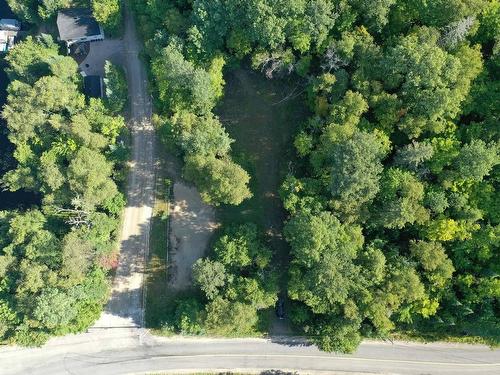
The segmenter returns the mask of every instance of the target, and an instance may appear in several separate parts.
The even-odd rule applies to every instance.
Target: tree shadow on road
[[[101,317],[94,327],[99,328],[130,327],[142,327],[144,318],[143,307],[143,283],[145,276],[146,267],[145,256],[147,253],[147,248],[149,233],[149,223],[140,224],[139,230],[139,234],[130,236],[121,242],[120,246],[119,263],[114,276],[112,286],[111,295]]]
[[[269,338],[272,343],[275,343],[281,345],[292,347],[307,347],[315,345],[306,338],[304,337],[291,336],[270,336]]]

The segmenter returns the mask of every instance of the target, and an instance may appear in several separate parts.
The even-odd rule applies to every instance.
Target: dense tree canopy
[[[384,337],[394,331],[439,337],[471,335],[498,344],[498,234],[500,201],[498,193],[499,153],[499,102],[500,30],[498,1],[488,0],[417,1],[399,0],[230,1],[179,0],[167,2],[137,0],[135,9],[142,26],[162,113],[159,123],[160,134],[167,143],[176,145],[186,160],[185,176],[196,182],[206,200],[216,203],[238,203],[249,195],[246,186],[248,176],[232,164],[229,138],[211,111],[222,91],[221,60],[230,66],[249,64],[269,79],[295,79],[312,113],[310,119],[300,126],[293,144],[296,151],[279,194],[288,213],[283,234],[290,246],[288,296],[293,300],[289,318],[324,350],[354,351],[363,336]],[[194,271],[209,313],[208,326],[224,325],[219,316],[229,312],[228,297],[216,293],[229,287],[227,273],[242,276],[232,263],[250,262],[251,256],[224,235],[214,247],[214,259],[198,263]],[[235,321],[255,322],[253,313],[239,305],[231,311]],[[220,334],[236,334],[228,326]]]
[[[40,206],[26,211],[0,211],[0,340],[26,345],[40,345],[51,335],[82,331],[97,319],[108,296],[109,283],[107,273],[111,259],[116,255],[114,240],[124,199],[117,186],[121,176],[115,166],[125,161],[116,155],[126,155],[126,150],[117,139],[124,133],[124,120],[106,107],[102,101],[93,99],[88,104],[80,91],[81,84],[76,62],[71,58],[58,55],[56,46],[49,37],[29,38],[17,45],[7,57],[9,78],[13,79],[8,88],[8,97],[2,113],[7,125],[9,139],[15,146],[14,156],[17,166],[2,177],[2,186],[13,191],[23,189],[38,192],[42,198]]]

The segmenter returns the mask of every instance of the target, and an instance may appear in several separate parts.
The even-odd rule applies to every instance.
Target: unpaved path
[[[212,206],[206,204],[202,201],[197,189],[181,182],[176,182],[173,187],[173,200],[171,209],[170,226],[170,244],[168,265],[169,287],[174,291],[179,291],[187,289],[191,286],[191,269],[196,260],[204,256],[213,232],[218,227],[215,218],[215,211]]]
[[[119,263],[113,283],[111,297],[99,321],[95,324],[94,328],[125,327],[142,327],[144,323],[143,298],[143,283],[145,267],[145,259],[148,254],[150,222],[154,200],[154,179],[155,159],[154,155],[155,133],[150,120],[152,111],[152,105],[147,89],[147,77],[145,69],[139,58],[141,46],[138,40],[132,15],[127,10],[126,15],[126,28],[124,37],[125,55],[125,66],[129,86],[130,112],[129,124],[132,135],[132,157],[127,188],[127,206],[125,210],[120,241],[120,254]]]

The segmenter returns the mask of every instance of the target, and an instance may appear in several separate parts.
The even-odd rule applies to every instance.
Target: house
[[[73,9],[64,9],[59,11],[57,17],[57,25],[59,32],[59,40],[65,42],[68,48],[72,45],[76,43],[88,42],[104,40],[104,33],[102,28],[94,18],[90,9],[75,8]]]
[[[21,24],[18,20],[12,19],[0,19],[0,30],[13,31],[20,31],[21,29]]]
[[[0,30],[0,52],[7,52],[11,49],[13,48],[15,42],[15,38],[17,34],[17,31],[14,31]]]
[[[102,98],[104,94],[103,83],[103,78],[97,75],[85,75],[83,82],[83,89],[84,93],[87,98]]]
[[[0,19],[0,52],[6,52],[14,46],[15,40],[21,28],[21,23],[14,19]]]

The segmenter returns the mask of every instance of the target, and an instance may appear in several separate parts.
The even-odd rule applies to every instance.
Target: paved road
[[[472,374],[491,375],[500,373],[500,351],[494,351],[482,346],[395,343],[365,342],[354,355],[346,356],[326,354],[319,351],[313,346],[305,346],[295,342],[274,342],[262,339],[228,339],[224,340],[194,339],[157,339],[145,336],[146,340],[134,341],[132,331],[121,332],[115,328],[114,334],[99,337],[92,334],[73,336],[53,340],[42,349],[30,349],[6,348],[0,351],[0,375],[57,375],[62,374],[85,375],[89,374],[96,375],[131,374],[163,371],[202,370],[213,369],[226,370],[247,369],[254,370],[285,369],[294,371],[334,373],[343,372],[389,374],[458,374],[463,375]]]
[[[126,27],[124,36],[125,54],[125,65],[129,87],[130,107],[130,119],[129,123],[132,135],[132,157],[127,190],[128,203],[124,213],[119,264],[114,279],[111,298],[104,312],[93,328],[106,327],[139,327],[143,326],[144,315],[142,306],[144,269],[149,243],[150,220],[154,201],[154,143],[155,139],[154,130],[150,120],[152,111],[152,106],[149,94],[147,90],[147,77],[145,69],[138,55],[141,48],[136,33],[133,17],[127,11],[126,18]]]

